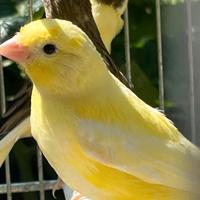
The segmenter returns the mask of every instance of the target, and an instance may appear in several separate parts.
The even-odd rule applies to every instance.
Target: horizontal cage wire
[[[20,193],[39,192],[38,199],[42,200],[46,200],[46,191],[52,190],[56,183],[56,179],[50,180],[45,180],[44,176],[45,172],[44,158],[38,147],[36,146],[37,165],[37,169],[34,170],[38,172],[38,180],[31,181],[25,182],[12,182],[12,173],[11,169],[10,156],[6,159],[5,164],[5,183],[0,185],[0,195],[5,194],[7,200],[12,200],[15,193]],[[160,110],[165,111],[165,87],[164,83],[163,52],[163,44],[161,32],[161,4],[160,0],[156,0],[155,4],[156,14],[156,23],[157,45],[157,61],[158,65],[159,91],[159,100]],[[195,121],[195,102],[194,95],[195,97],[194,80],[193,58],[192,40],[192,31],[188,31],[188,43],[189,65],[190,87],[190,106],[191,140],[196,144],[197,137]],[[132,77],[131,69],[133,69],[133,61],[130,59],[134,57],[130,53],[130,47],[129,28],[128,9],[125,10],[124,17],[124,40],[125,62],[125,66],[126,76],[130,85],[132,85],[132,81],[135,75]],[[4,83],[3,64],[1,56],[0,59],[0,114],[2,115],[6,112],[6,108],[5,91]],[[186,11],[188,18],[187,27],[188,25],[188,30],[192,30],[191,17],[191,1],[189,0],[186,3]],[[32,14],[32,0],[29,0],[28,8],[29,10],[30,22],[33,19]],[[68,200],[69,194],[65,194],[65,199]]]

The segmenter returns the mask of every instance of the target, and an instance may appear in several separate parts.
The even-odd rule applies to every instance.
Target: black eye
[[[48,54],[49,55],[54,54],[56,51],[56,46],[53,44],[46,44],[43,48],[44,53]]]

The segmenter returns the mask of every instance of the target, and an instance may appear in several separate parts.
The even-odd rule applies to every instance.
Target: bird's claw
[[[58,190],[62,189],[64,185],[64,183],[59,177],[57,181],[55,184],[52,189],[52,194],[55,199],[56,199],[55,192]]]

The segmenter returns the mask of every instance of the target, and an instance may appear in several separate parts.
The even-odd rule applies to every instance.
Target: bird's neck
[[[110,121],[112,117],[116,115],[118,109],[122,109],[122,105],[127,104],[128,104],[126,97],[122,93],[120,88],[122,83],[111,74],[110,75],[110,79],[108,80],[104,80],[104,81],[96,90],[85,96],[79,99],[73,100],[69,102],[69,105],[73,108],[73,112],[80,118],[87,119],[91,119],[103,121]]]
[[[64,110],[68,110],[68,112],[72,112],[82,116],[87,116],[89,117],[95,115],[101,111],[105,112],[103,113],[109,112],[110,109],[114,107],[120,107],[120,102],[122,101],[126,101],[126,99],[125,99],[120,91],[120,87],[121,83],[109,72],[108,76],[104,78],[105,79],[101,81],[101,84],[97,84],[92,90],[88,90],[87,93],[75,96],[64,96],[45,94],[41,93],[36,87],[34,87],[33,92],[32,103],[39,100],[41,105],[47,105],[51,109],[59,109],[56,107],[63,107]]]

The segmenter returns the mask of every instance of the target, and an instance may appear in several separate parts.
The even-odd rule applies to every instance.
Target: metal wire
[[[40,185],[39,181],[35,181],[33,182],[16,183],[12,183],[10,186],[10,191],[13,193],[30,192],[33,192],[40,191]],[[44,189],[45,190],[52,190],[53,186],[57,183],[56,182],[55,180],[51,180],[49,181],[43,181]],[[7,184],[1,184],[0,187],[0,194],[4,194],[7,193]]]
[[[12,196],[11,185],[11,180],[10,165],[10,160],[9,156],[8,156],[5,162],[5,167],[6,171],[5,169],[6,174],[6,178],[7,192],[7,200],[12,200]]]
[[[191,139],[194,144],[196,141],[196,134],[195,117],[195,99],[194,82],[194,71],[193,66],[194,68],[193,62],[193,58],[192,35],[192,27],[191,10],[191,0],[187,0],[186,3],[186,7],[187,19],[187,24],[188,42],[188,46],[189,64],[189,70],[190,88],[190,115],[191,133]]]
[[[2,56],[0,56],[0,116],[4,116],[3,115],[6,111],[6,106],[5,91],[4,80],[3,67]],[[0,40],[1,38],[1,25],[0,27]]]
[[[15,183],[11,183],[10,162],[10,160],[9,155],[7,158],[5,162],[5,168],[6,184],[4,184],[0,185],[0,194],[6,193],[7,195],[7,200],[12,200],[12,193],[15,192],[24,192],[39,191],[40,193],[40,200],[45,200],[45,190],[49,190],[53,188],[57,181],[53,180],[49,181],[44,181],[43,172],[43,167],[42,154],[38,147],[37,149],[37,153],[38,171],[38,180],[40,180],[35,182]],[[2,58],[0,55],[0,115],[3,116],[3,115],[6,111],[5,89],[4,84],[3,67]],[[29,18],[31,22],[33,20],[32,1],[33,0],[28,0]]]
[[[164,86],[163,69],[162,48],[162,44],[161,27],[161,13],[160,9],[161,9],[160,5],[160,0],[156,0],[156,16],[157,32],[157,44],[158,60],[159,77],[159,96],[160,108],[163,112],[164,110]]]
[[[32,4],[32,0],[29,0],[28,2],[29,14],[29,18],[31,22],[33,19],[33,13]]]
[[[44,186],[43,181],[43,167],[42,154],[38,146],[37,149],[37,153],[38,169],[38,176],[40,188],[40,200],[45,200]]]
[[[129,23],[128,10],[128,6],[124,14],[124,37],[125,45],[124,43],[125,47],[125,55],[126,71],[126,76],[128,80],[129,84],[132,89],[133,85],[132,81],[131,64],[131,59],[130,46],[130,42],[129,27]]]

